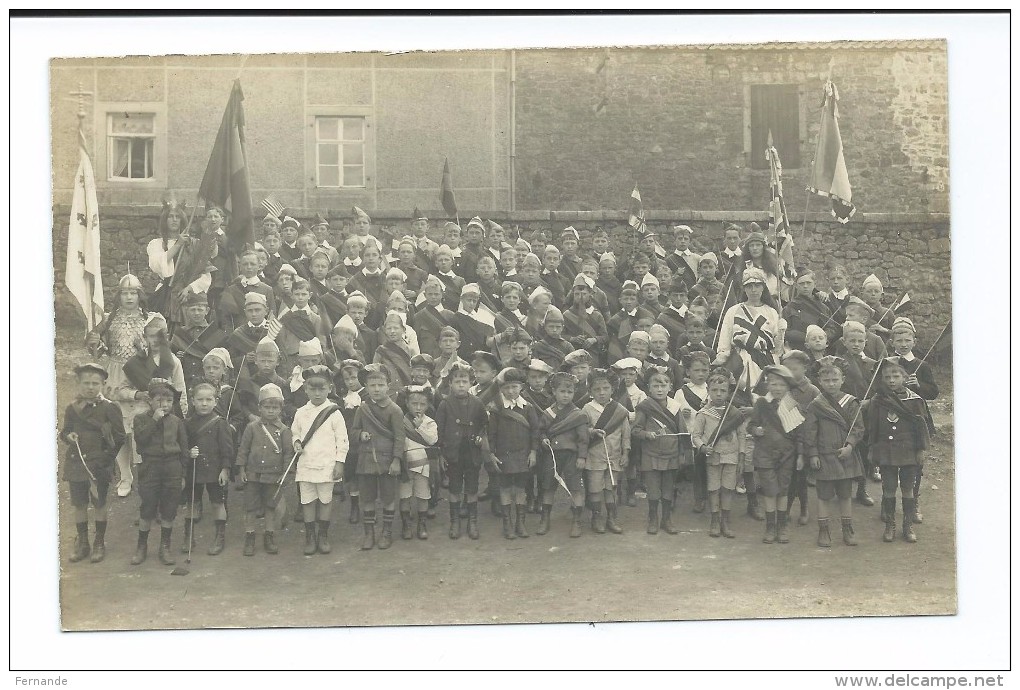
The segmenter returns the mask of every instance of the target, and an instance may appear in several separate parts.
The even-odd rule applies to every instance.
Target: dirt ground
[[[671,620],[944,614],[957,612],[956,582],[952,391],[946,384],[942,399],[931,405],[939,433],[928,453],[922,503],[925,522],[917,527],[918,544],[882,543],[878,507],[854,506],[859,547],[842,546],[836,520],[831,550],[815,547],[814,497],[809,526],[792,525],[789,545],[762,545],[763,525],[743,515],[743,498],[737,497],[733,539],[708,538],[708,514],[692,514],[689,488],[683,495],[675,519],[680,535],[645,535],[646,503],[620,508],[624,535],[597,535],[587,530],[581,539],[568,539],[569,513],[563,497],[554,509],[552,530],[546,536],[504,541],[498,519],[480,510],[480,541],[447,539],[447,502],[441,502],[427,541],[398,539],[389,551],[360,552],[361,526],[347,524],[347,503],[334,504],[333,554],[304,557],[302,525],[290,522],[279,537],[280,555],[268,556],[259,547],[255,557],[242,557],[241,495],[230,494],[226,550],[216,558],[205,554],[214,526],[209,512],[196,528],[198,543],[187,577],[173,577],[155,556],[159,537],[153,529],[149,559],[139,567],[129,564],[135,545],[138,496],[113,497],[104,563],[68,563],[75,533],[66,484],[60,483],[60,589],[63,630],[509,623],[551,621]],[[74,394],[65,373],[84,356],[76,326],[70,326],[57,315],[58,418]],[[181,526],[174,533],[175,556],[181,541]],[[869,485],[873,498],[881,495],[878,483]],[[528,516],[532,533],[538,520]]]

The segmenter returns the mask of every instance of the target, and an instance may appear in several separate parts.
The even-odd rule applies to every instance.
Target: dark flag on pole
[[[811,192],[831,199],[833,216],[841,223],[846,223],[855,212],[856,208],[851,201],[852,196],[838,122],[838,91],[833,82],[827,81],[824,87],[823,104],[820,129],[811,177],[807,189]]]
[[[234,83],[199,191],[199,196],[207,202],[219,205],[230,212],[229,226],[226,232],[229,246],[236,254],[246,245],[254,243],[254,223],[249,180],[245,149],[243,94],[239,78]]]
[[[440,196],[442,206],[449,218],[458,218],[459,216],[452,184],[452,179],[448,159],[444,159],[444,165],[442,174]]]

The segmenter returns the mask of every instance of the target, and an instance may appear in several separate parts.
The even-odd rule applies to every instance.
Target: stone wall
[[[845,226],[834,222],[828,214],[810,214],[804,227],[802,214],[793,214],[796,261],[820,272],[819,283],[826,285],[826,270],[838,262],[848,267],[854,289],[871,272],[883,280],[888,304],[909,290],[920,343],[931,343],[951,315],[951,295],[949,218],[947,214],[862,214]],[[103,283],[108,291],[129,266],[150,290],[157,281],[148,269],[145,246],[156,234],[159,206],[106,206],[101,212]],[[526,239],[539,230],[552,240],[569,224],[576,228],[582,237],[582,247],[588,246],[591,234],[599,225],[609,231],[614,250],[623,257],[631,252],[634,239],[626,223],[626,213],[614,211],[506,211],[479,215],[494,220],[509,230],[517,228]],[[731,221],[745,226],[752,221],[767,223],[765,213],[725,211],[647,211],[648,226],[663,234],[662,243],[670,250],[669,227],[681,221],[695,229],[695,248],[716,250],[721,244],[723,227]],[[57,205],[53,214],[55,284],[63,284],[69,206]],[[399,236],[409,233],[409,210],[373,213],[374,232]],[[343,235],[350,220],[332,217],[332,225]],[[316,212],[308,208],[297,213],[306,223]],[[429,231],[440,241],[439,227]],[[460,218],[465,226],[467,217]]]
[[[647,207],[728,211],[758,209],[768,196],[769,172],[752,167],[753,157],[764,157],[764,151],[751,149],[751,88],[757,85],[787,85],[798,90],[800,167],[789,163],[795,158],[780,148],[789,211],[800,212],[805,208],[804,190],[818,135],[823,84],[830,76],[840,90],[839,121],[855,204],[863,212],[949,212],[947,52],[944,40],[743,46],[724,45],[662,49],[602,49],[518,51],[516,61],[516,143],[515,180],[517,209],[593,209],[613,205],[624,209],[631,189],[637,184]],[[812,198],[810,210],[825,210],[825,201]]]

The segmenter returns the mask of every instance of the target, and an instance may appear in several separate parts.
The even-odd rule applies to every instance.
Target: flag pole
[[[77,112],[78,126],[78,144],[88,157],[87,143],[84,134],[84,122],[86,115],[84,108],[84,96],[92,94],[88,92],[83,91],[83,85],[79,80],[77,92],[70,94],[77,97],[78,108]],[[90,333],[98,324],[95,321],[94,306],[94,297],[95,283],[94,278],[86,278],[85,282],[86,286],[88,303],[88,308],[84,309],[86,320],[86,334]]]
[[[920,366],[920,363],[924,363],[927,358],[931,355],[935,348],[938,343],[945,334],[948,328],[951,323],[951,317],[949,320],[935,340],[934,340],[932,345],[927,352],[921,359],[918,366]]]
[[[877,324],[881,325],[881,323],[889,314],[892,311],[900,305],[900,301],[908,294],[909,290],[906,290],[903,295],[886,310],[883,314],[881,318],[876,321]]]

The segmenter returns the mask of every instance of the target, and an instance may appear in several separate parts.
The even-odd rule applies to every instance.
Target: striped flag
[[[782,425],[784,433],[789,433],[805,421],[805,419],[792,395],[786,394],[780,401],[777,409],[777,413]]]
[[[440,200],[443,208],[450,218],[458,218],[459,223],[459,216],[452,183],[452,179],[448,159],[444,159],[444,165],[442,174],[440,194]]]
[[[100,260],[100,224],[94,171],[86,149],[83,131],[78,131],[80,160],[75,179],[69,225],[65,274],[65,284],[83,310],[87,324],[87,331],[91,331],[104,317],[104,299]]]
[[[641,233],[645,225],[644,211],[641,196],[636,185],[630,197],[629,215],[628,224],[634,231]]]
[[[246,162],[244,127],[245,121],[243,106],[244,97],[239,78],[233,84],[231,92],[198,194],[207,202],[219,205],[230,211],[229,227],[226,232],[230,248],[236,253],[254,242],[254,223],[248,170]]]
[[[282,203],[272,194],[271,194],[261,201],[262,208],[266,211],[269,216],[282,219],[285,209]]]
[[[766,159],[769,163],[770,169],[770,190],[769,221],[775,232],[776,244],[780,275],[785,283],[792,285],[796,279],[795,263],[793,253],[794,242],[792,238],[789,219],[783,195],[782,180],[782,166],[777,150],[772,144],[771,132],[769,132],[769,142],[766,151]]]
[[[846,223],[855,212],[856,208],[851,201],[852,195],[838,123],[838,91],[833,82],[827,81],[825,85],[820,129],[808,191],[831,199],[833,216],[841,223]]]

